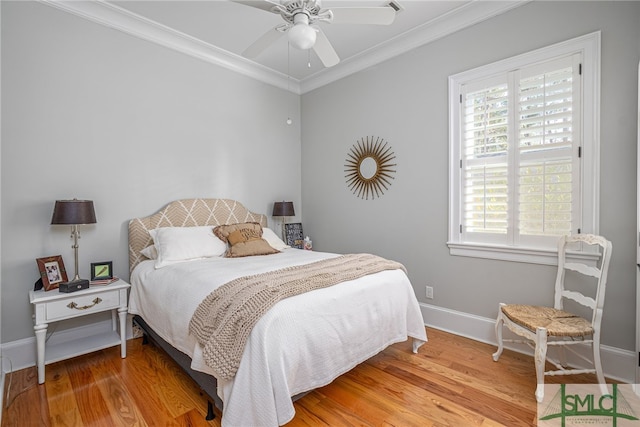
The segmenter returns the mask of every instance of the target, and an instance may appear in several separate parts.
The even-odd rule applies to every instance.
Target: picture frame
[[[285,226],[285,243],[290,246],[294,248],[303,249],[304,241],[302,225],[301,223],[286,223]]]
[[[59,288],[60,283],[68,282],[68,278],[65,266],[61,255],[55,255],[36,259],[37,266],[40,274],[44,290],[48,291]]]
[[[90,281],[108,280],[113,279],[113,265],[112,261],[105,261],[101,262],[91,263],[90,272],[91,277]]]

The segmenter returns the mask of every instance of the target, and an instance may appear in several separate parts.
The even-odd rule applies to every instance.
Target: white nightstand
[[[47,291],[29,291],[30,303],[34,305],[34,327],[37,345],[37,361],[38,379],[39,385],[45,382],[45,364],[62,360],[120,344],[122,358],[126,358],[126,320],[128,308],[128,290],[131,285],[121,279],[108,285],[96,285],[84,290],[68,293],[62,293],[57,290]],[[46,345],[46,356],[45,348],[47,329],[49,323],[106,311],[112,311],[112,330],[107,332],[82,338],[72,343],[66,342],[55,345]],[[120,321],[118,334],[117,316]]]

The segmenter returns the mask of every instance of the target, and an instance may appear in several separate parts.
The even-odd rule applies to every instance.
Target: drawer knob
[[[67,307],[71,309],[81,310],[85,310],[90,308],[102,302],[101,298],[98,297],[93,300],[93,304],[89,305],[82,306],[78,306],[78,304],[74,302],[68,303]]]

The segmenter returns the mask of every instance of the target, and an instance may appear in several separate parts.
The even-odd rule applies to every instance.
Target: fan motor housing
[[[307,16],[312,24],[319,16],[321,9],[318,1],[310,0],[295,0],[285,4],[278,8],[283,19],[291,24],[295,24],[294,20],[296,15],[303,14]]]

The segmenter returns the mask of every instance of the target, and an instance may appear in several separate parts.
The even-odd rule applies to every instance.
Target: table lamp
[[[281,230],[282,240],[286,241],[285,230],[286,217],[296,216],[295,215],[293,204],[293,202],[287,202],[283,201],[281,202],[275,202],[273,208],[272,216],[277,217],[282,217],[282,223]]]
[[[85,279],[80,278],[78,270],[78,240],[80,237],[78,225],[91,224],[96,224],[96,219],[93,202],[94,201],[73,199],[74,200],[56,200],[51,223],[53,225],[71,225],[71,236],[74,240],[73,249],[74,249],[75,271],[74,278],[69,283],[72,287],[81,288],[88,287],[89,281]]]

